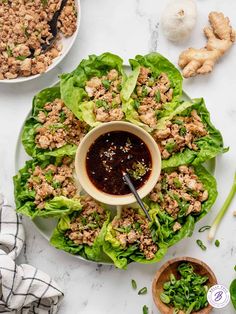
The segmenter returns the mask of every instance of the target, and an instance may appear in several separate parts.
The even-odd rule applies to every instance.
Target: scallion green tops
[[[178,268],[178,273],[176,277],[173,273],[170,276],[169,281],[165,282],[163,286],[164,291],[160,296],[161,301],[169,306],[173,306],[175,314],[179,313],[179,311],[183,311],[187,314],[197,311],[204,308],[208,305],[207,298],[207,294],[208,288],[207,284],[208,278],[207,276],[202,276],[196,273],[192,264],[188,263],[181,263]]]

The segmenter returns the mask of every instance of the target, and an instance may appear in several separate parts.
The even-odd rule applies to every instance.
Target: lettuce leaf
[[[139,117],[135,103],[131,96],[135,88],[141,65],[152,70],[152,74],[156,77],[163,72],[167,74],[170,80],[173,91],[173,98],[171,102],[164,104],[163,108],[163,112],[169,108],[175,108],[179,101],[182,94],[182,77],[180,73],[176,67],[168,60],[164,57],[158,53],[151,53],[145,56],[136,55],[135,59],[130,59],[130,64],[133,70],[131,74],[124,83],[123,88],[121,93],[123,105],[123,110],[125,114],[127,120],[133,123],[142,127],[149,132],[151,132],[152,128],[140,121]]]
[[[218,154],[226,152],[228,149],[223,148],[223,140],[220,131],[215,128],[210,119],[210,114],[207,109],[205,105],[204,99],[201,98],[197,99],[193,99],[193,103],[185,103],[181,104],[178,108],[167,115],[158,121],[157,128],[164,128],[166,122],[178,115],[183,116],[189,116],[192,110],[195,109],[202,121],[209,134],[195,141],[195,144],[198,146],[199,150],[195,151],[189,148],[185,148],[182,152],[174,153],[170,158],[162,160],[162,168],[174,167],[185,164],[190,164],[196,165],[204,163],[204,162],[217,156]]]
[[[214,204],[218,194],[217,189],[216,180],[203,166],[199,165],[194,167],[195,172],[198,177],[203,184],[204,188],[208,191],[208,199],[202,203],[202,209],[200,213],[196,214],[195,213],[175,219],[165,211],[161,210],[159,204],[152,201],[147,196],[145,199],[146,204],[153,210],[156,212],[156,216],[154,218],[157,229],[156,234],[159,242],[169,247],[172,246],[184,238],[191,237],[194,230],[195,223],[207,214]],[[174,222],[179,222],[182,226],[180,230],[174,232],[173,228]],[[176,168],[168,168],[163,171],[174,171]]]
[[[55,86],[44,89],[34,96],[33,101],[32,114],[33,116],[37,116],[38,114],[47,102],[51,102],[55,100],[56,98],[60,98],[61,97],[59,84]]]
[[[38,113],[43,110],[44,106],[47,102],[52,102],[57,98],[61,98],[60,91],[60,86],[54,86],[56,87],[47,88],[41,91],[34,97],[31,116],[25,122],[21,137],[22,143],[28,155],[40,160],[48,159],[49,156],[59,157],[66,156],[74,156],[76,152],[77,146],[68,144],[60,148],[52,150],[46,149],[46,150],[38,148],[35,143],[35,139],[36,133],[37,128],[41,126],[37,119]]]
[[[139,74],[140,70],[140,66],[138,62],[134,61],[130,61],[131,65],[132,67],[133,65],[133,69],[131,73],[127,78],[125,82],[124,87],[121,92],[122,99],[124,100],[124,103],[128,102],[130,99],[130,97],[134,90],[136,86],[136,84]]]
[[[179,71],[170,61],[160,54],[156,52],[153,52],[145,56],[138,55],[134,58],[140,65],[151,69],[156,76],[163,72],[167,74],[169,79],[170,79],[172,88],[173,88],[173,95],[179,99],[179,98],[182,94],[182,81],[183,79],[181,74]]]
[[[180,114],[190,107],[194,106],[193,105],[193,102],[185,101],[187,102],[180,103],[176,108],[172,109],[172,108],[166,111],[162,118],[158,120],[157,125],[157,129],[164,129],[167,122],[170,121],[176,116]]]
[[[172,246],[184,238],[189,237],[191,237],[194,229],[195,221],[194,217],[190,215],[181,220],[182,224],[182,228],[179,231],[175,232],[173,230],[173,226],[176,220],[167,213],[163,211],[161,211],[159,205],[151,202],[150,207],[153,208],[158,209],[158,211],[155,218],[155,222],[158,228],[156,233],[158,237],[160,242],[168,247]]]
[[[217,188],[217,184],[216,180],[209,172],[205,167],[201,165],[194,166],[194,167],[196,175],[200,178],[200,180],[203,184],[204,188],[208,191],[208,198],[202,205],[202,210],[200,214],[195,216],[195,220],[197,221],[204,217],[209,211],[213,206],[217,198],[218,194]]]
[[[81,208],[76,214],[72,212],[70,215],[64,216],[60,219],[57,226],[54,230],[50,240],[51,244],[58,249],[63,250],[69,253],[82,256],[83,258],[99,262],[99,261],[104,260],[104,253],[102,248],[106,231],[106,229],[110,219],[110,213],[106,211],[107,215],[107,218],[102,227],[99,234],[96,238],[92,246],[85,245],[77,245],[72,241],[65,236],[65,233],[69,228],[70,223],[73,217],[79,215]]]
[[[123,102],[122,109],[123,107],[123,111],[125,114],[126,121],[127,120],[132,123],[143,128],[144,129],[148,132],[150,132],[153,130],[149,126],[145,124],[139,119],[139,115],[137,111],[135,110],[134,103],[132,99],[130,99],[126,102]]]
[[[118,56],[108,52],[98,56],[94,55],[90,55],[88,59],[82,60],[78,67],[72,72],[67,74],[62,74],[60,84],[62,98],[69,109],[80,119],[84,121],[92,127],[94,127],[102,123],[95,120],[94,109],[94,102],[89,100],[89,98],[85,90],[86,81],[90,79],[95,76],[100,77],[107,74],[111,69],[116,69],[122,76],[124,82],[126,77],[126,76],[123,70],[123,60]]]
[[[118,240],[116,239],[114,231],[112,227],[112,223],[110,223],[107,228],[107,231],[105,237],[105,241],[103,247],[105,253],[111,258],[115,265],[117,267],[121,269],[126,269],[128,264],[134,261],[141,263],[147,264],[154,263],[159,261],[163,258],[166,253],[167,249],[166,245],[162,244],[163,243],[158,244],[158,250],[155,255],[155,257],[151,260],[147,260],[144,255],[139,249],[138,245],[136,244],[131,245],[126,248],[123,248]],[[150,228],[151,232],[154,232],[154,218],[156,211],[156,209],[149,211],[149,213],[153,221],[150,224]],[[137,209],[138,212],[142,215],[144,215],[141,210]]]
[[[27,187],[27,182],[31,175],[30,170],[35,168],[38,163],[39,162],[31,160],[26,162],[25,166],[19,170],[18,174],[13,177],[14,185],[14,191],[16,207],[16,211],[29,217],[33,219],[38,216],[46,218],[49,217],[60,217],[68,214],[73,211],[81,209],[81,205],[78,199],[74,198],[72,199],[62,196],[57,196],[53,198],[46,201],[44,209],[37,209],[34,202],[35,198],[35,192]],[[50,162],[49,160],[39,165],[42,167],[48,165]]]

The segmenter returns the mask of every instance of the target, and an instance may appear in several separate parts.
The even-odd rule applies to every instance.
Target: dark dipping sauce
[[[152,162],[151,156],[148,148],[144,142],[138,137],[131,133],[123,131],[113,131],[98,137],[94,143],[90,147],[86,159],[86,168],[89,178],[96,188],[106,193],[116,195],[123,195],[131,193],[128,185],[123,181],[122,170],[128,173],[136,189],[138,189],[143,186],[149,177],[151,172]]]

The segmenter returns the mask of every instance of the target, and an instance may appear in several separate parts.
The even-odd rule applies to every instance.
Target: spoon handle
[[[123,178],[125,182],[126,182],[129,187],[131,191],[135,197],[138,203],[144,212],[150,222],[151,222],[151,218],[141,199],[134,186],[128,174],[127,173],[123,173]]]
[[[67,2],[67,0],[62,0],[60,7],[54,14],[52,19],[49,23],[50,28],[52,33],[54,37],[57,35],[57,25],[58,19],[63,9]]]

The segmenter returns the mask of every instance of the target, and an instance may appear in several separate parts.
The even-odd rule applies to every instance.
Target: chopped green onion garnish
[[[218,247],[220,246],[220,241],[219,240],[215,240],[215,246]]]
[[[200,239],[199,239],[197,240],[196,241],[196,242],[200,248],[204,251],[206,251],[207,248],[206,247]]]
[[[133,278],[131,281],[132,287],[133,289],[137,289],[137,284],[135,280]]]
[[[110,87],[110,83],[109,80],[103,80],[102,83],[106,90],[107,88],[107,91]]]
[[[158,90],[155,95],[155,99],[157,103],[159,103],[161,99],[161,95],[159,90]]]
[[[144,287],[138,291],[138,295],[143,295],[147,293],[147,287]]]
[[[147,306],[145,304],[143,307],[143,314],[148,314],[149,312],[149,310]]]
[[[203,232],[210,229],[211,227],[208,225],[202,227],[197,231],[199,232]]]
[[[169,304],[170,302],[170,297],[164,293],[161,293],[160,296],[161,301],[166,304]]]
[[[164,292],[160,293],[160,300],[165,304],[173,308],[171,313],[176,314],[181,312],[189,314],[193,312],[197,312],[204,308],[208,305],[207,298],[207,293],[208,289],[207,282],[210,279],[206,276],[202,276],[194,271],[194,266],[190,263],[183,262],[177,267],[178,274],[175,273],[175,276],[171,274],[168,281],[163,284]]]
[[[24,61],[27,57],[28,56],[20,56],[16,57],[16,60]]]

